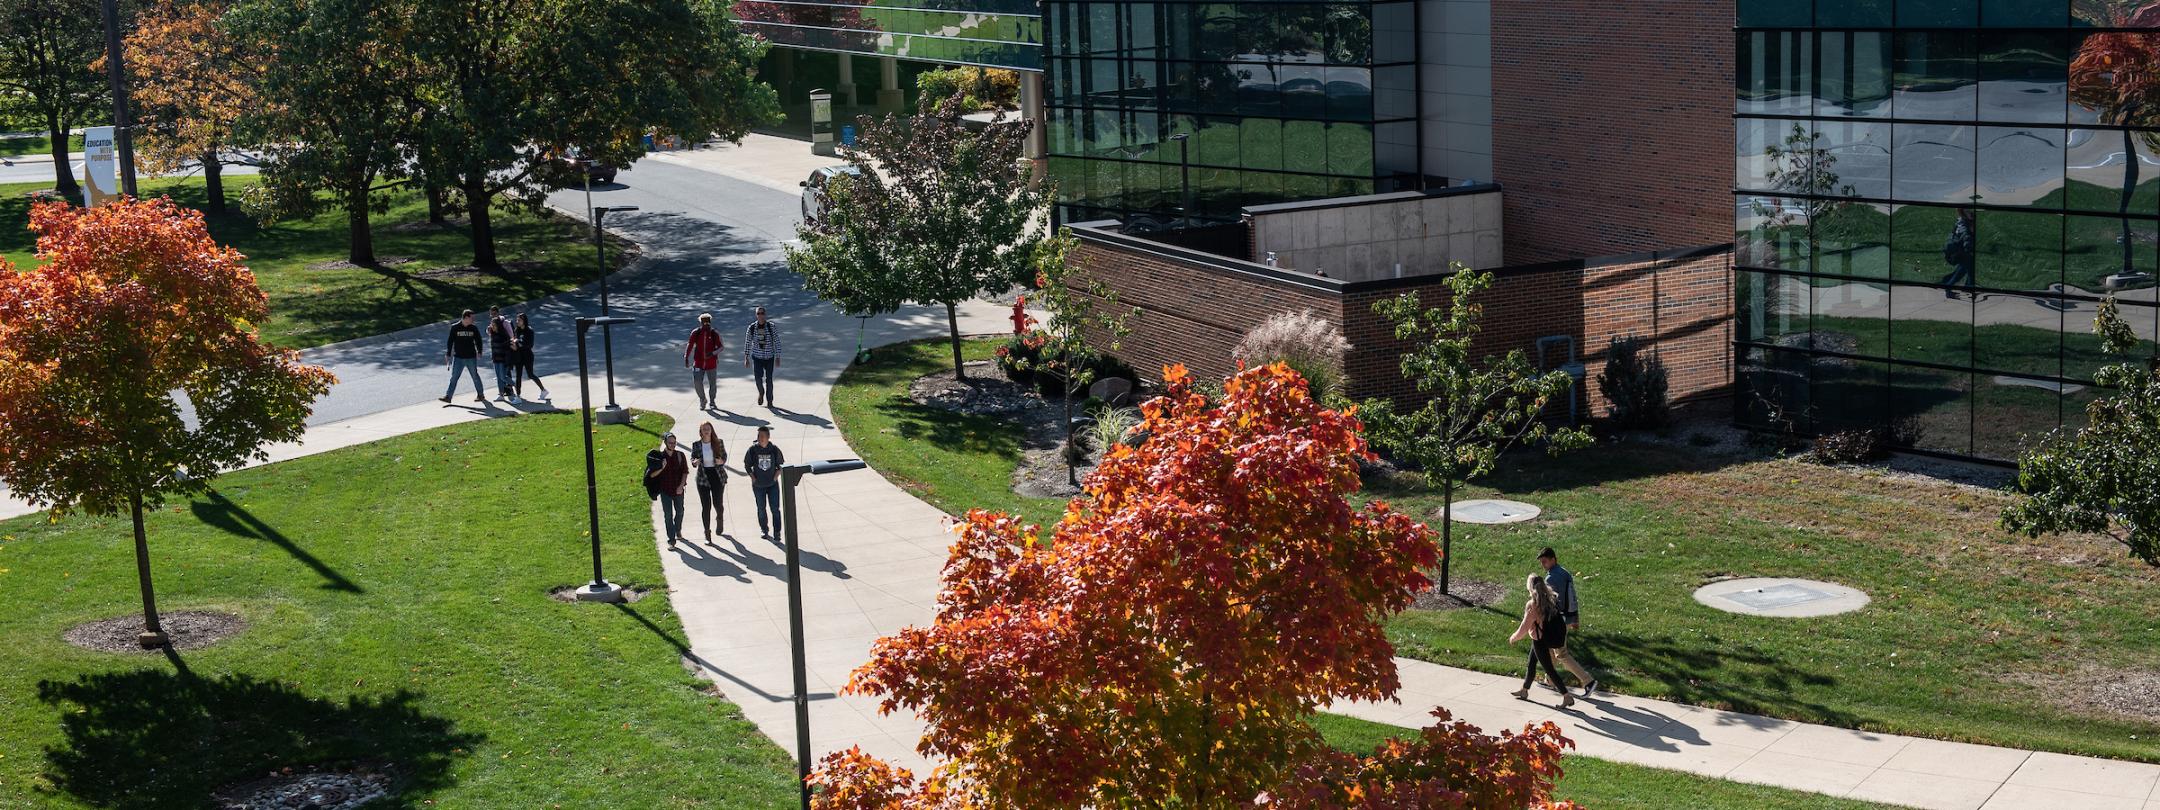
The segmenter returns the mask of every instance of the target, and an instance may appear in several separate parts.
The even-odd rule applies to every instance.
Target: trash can
[[[855,145],[856,141],[856,127],[853,125],[845,125],[841,127],[841,137],[840,141],[842,145],[851,147]]]

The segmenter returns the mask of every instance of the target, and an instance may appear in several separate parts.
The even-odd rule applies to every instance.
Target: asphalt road
[[[785,264],[781,243],[792,238],[798,215],[797,198],[771,188],[675,164],[645,161],[621,172],[617,183],[593,189],[594,206],[640,206],[639,212],[609,215],[607,226],[644,246],[646,262],[608,282],[612,314],[637,318],[639,322],[612,330],[617,379],[643,385],[687,383],[680,359],[681,344],[699,313],[711,312],[728,343],[729,358],[738,358],[742,330],[759,304],[778,316],[818,303]],[[306,351],[307,361],[329,367],[341,380],[317,406],[310,424],[322,424],[431,400],[441,396],[449,374],[442,355],[447,322]],[[551,298],[530,310],[536,332],[537,366],[559,406],[576,407],[574,317],[600,312],[597,286]],[[554,194],[550,202],[569,211],[586,211],[585,194],[581,189]],[[597,330],[591,346],[596,400],[604,395]],[[469,377],[449,407],[475,408]],[[475,300],[470,307],[483,313],[488,305],[519,303]],[[483,379],[492,395],[492,370],[483,368]],[[781,320],[784,350],[787,323]]]
[[[0,184],[29,183],[37,182],[50,183],[55,179],[53,165],[46,155],[6,157],[7,164],[0,164]],[[243,165],[229,165],[223,168],[226,176],[256,174],[257,167]],[[82,175],[81,155],[77,153],[71,163],[71,173],[79,182]]]

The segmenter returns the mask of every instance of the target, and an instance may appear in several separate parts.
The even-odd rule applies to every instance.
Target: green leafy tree
[[[155,603],[143,517],[169,494],[202,491],[220,470],[264,456],[263,445],[299,439],[313,404],[334,380],[327,370],[301,364],[298,353],[263,344],[250,324],[267,317],[267,302],[240,254],[211,240],[200,214],[161,200],[118,202],[90,210],[50,202],[33,208],[30,227],[39,235],[39,267],[20,273],[0,259],[0,478],[25,499],[61,511],[130,515],[145,624],[140,639],[146,648],[165,643]]]
[[[234,47],[261,65],[255,89],[260,102],[234,123],[238,141],[263,145],[262,183],[248,190],[242,205],[264,221],[314,214],[327,204],[341,208],[347,219],[348,261],[357,266],[377,267],[369,217],[382,205],[376,193],[400,186],[409,171],[413,118],[406,94],[417,74],[410,43],[416,21],[413,0],[237,0],[223,18]]]
[[[1139,309],[1120,305],[1116,289],[1097,279],[1085,277],[1066,260],[1078,240],[1062,228],[1056,236],[1040,243],[1036,260],[1037,299],[1050,315],[1043,328],[1055,345],[1054,357],[1045,357],[1037,363],[1051,367],[1028,370],[1055,373],[1062,382],[1063,423],[1066,427],[1068,483],[1077,485],[1077,463],[1081,454],[1073,427],[1072,404],[1078,393],[1096,382],[1105,353],[1117,351],[1130,330],[1126,321],[1139,314]]]
[[[50,136],[56,192],[70,199],[79,199],[82,193],[68,158],[68,132],[92,117],[110,98],[107,79],[90,67],[103,53],[101,10],[96,0],[0,0],[0,96],[11,95]]]
[[[2058,429],[2021,456],[2016,491],[2022,496],[2003,513],[2003,526],[2030,536],[2069,531],[2102,533],[2125,545],[2134,557],[2160,567],[2160,466],[2160,358],[2143,363],[2126,362],[2102,368],[2095,375],[2095,381],[2116,391],[2089,404],[2086,427]],[[2140,344],[2110,296],[2102,303],[2095,326],[2106,352],[2125,355]]]
[[[1588,446],[1593,439],[1581,429],[1552,427],[1540,418],[1548,404],[1573,396],[1573,378],[1564,371],[1537,372],[1520,348],[1475,362],[1472,353],[1483,310],[1473,297],[1492,285],[1493,274],[1476,272],[1459,264],[1446,282],[1451,294],[1450,306],[1425,309],[1414,292],[1376,303],[1374,310],[1393,324],[1395,337],[1409,347],[1400,362],[1401,372],[1425,401],[1414,410],[1403,411],[1386,399],[1367,400],[1363,409],[1375,444],[1421,467],[1429,480],[1438,483],[1443,493],[1440,593],[1449,592],[1453,493],[1460,484],[1493,471],[1501,454],[1518,443],[1544,441],[1552,454]]]
[[[738,140],[750,127],[778,119],[777,96],[752,76],[763,45],[739,31],[718,0],[433,0],[417,4],[410,45],[415,65],[415,150],[420,174],[432,184],[452,188],[468,219],[476,268],[500,269],[491,212],[498,201],[538,210],[549,190],[564,181],[555,159],[574,146],[582,157],[618,166],[643,155],[643,135],[649,131],[699,142],[715,136]]]
[[[862,116],[858,144],[839,151],[857,173],[836,178],[826,186],[824,211],[797,226],[802,248],[789,248],[788,261],[817,295],[850,313],[864,315],[891,312],[904,303],[943,305],[947,311],[955,375],[965,379],[956,305],[981,295],[1005,291],[1032,278],[1049,239],[1051,194],[1034,183],[1021,160],[1031,121],[999,122],[974,130],[962,122],[962,101],[958,96],[941,100],[925,98],[919,111],[905,122],[892,115],[881,121]]]

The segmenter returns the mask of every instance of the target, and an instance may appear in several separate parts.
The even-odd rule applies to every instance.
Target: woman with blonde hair
[[[1564,643],[1565,625],[1559,615],[1556,597],[1540,575],[1531,574],[1526,577],[1526,588],[1529,593],[1518,628],[1509,639],[1510,644],[1528,638],[1532,640],[1523,687],[1511,693],[1518,699],[1527,700],[1540,665],[1563,696],[1562,708],[1572,706],[1574,698],[1567,690],[1553,663],[1551,650]]]

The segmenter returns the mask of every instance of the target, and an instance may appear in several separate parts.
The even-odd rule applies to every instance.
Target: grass
[[[2066,198],[2079,213],[1987,209],[1976,213],[1975,275],[1979,286],[2000,289],[2044,291],[2061,282],[2093,293],[2102,292],[2106,276],[2123,271],[2123,221],[2114,215],[2120,189],[2071,180],[2064,190],[2049,193],[2031,203],[2036,208],[2061,208]],[[1818,272],[1910,283],[1939,283],[1950,271],[1942,252],[1956,219],[1955,207],[1903,205],[1892,211],[1883,205],[1851,204],[1829,208],[1814,224],[1817,251],[1812,264]],[[2149,273],[2159,264],[2160,241],[2151,222],[2131,221],[2132,265]],[[1785,247],[1779,262],[1795,269],[1808,267],[1805,240],[1767,236]],[[2132,211],[2150,211],[2153,193],[2141,185]]]
[[[430,431],[223,476],[214,494],[171,503],[150,517],[148,530],[162,609],[228,611],[246,617],[248,630],[217,645],[175,655],[96,653],[70,646],[60,636],[75,624],[139,611],[126,519],[33,516],[0,523],[0,584],[14,608],[0,613],[0,685],[0,807],[204,807],[212,790],[290,766],[390,764],[405,788],[387,807],[777,807],[793,800],[791,761],[729,703],[708,693],[678,663],[685,637],[664,590],[621,607],[554,602],[546,590],[588,579],[581,444],[575,415],[551,414],[492,420]],[[647,414],[630,426],[597,429],[607,572],[614,582],[663,586],[646,500],[633,476],[664,418]]]
[[[1686,797],[1683,805],[1694,810],[1876,810],[1890,806],[1874,803],[1704,777],[1681,772],[1571,755],[1562,760],[1563,776],[1555,785],[1554,798],[1573,801],[1593,810],[1664,810],[1681,805],[1677,797]],[[1387,738],[1405,736],[1409,730],[1344,716],[1323,714],[1314,716],[1312,724],[1336,749],[1359,753],[1370,752]]]
[[[2160,597],[2160,570],[2137,563],[2113,543],[2092,537],[2018,538],[1996,527],[2007,495],[1867,471],[1831,468],[1793,460],[1715,459],[1687,448],[1635,443],[1606,445],[1556,460],[1525,455],[1459,497],[1509,496],[1534,502],[1546,510],[1540,521],[1509,527],[1459,526],[1454,543],[1453,576],[1518,586],[1539,548],[1552,545],[1578,577],[1585,604],[1584,627],[1570,647],[1613,691],[1851,728],[2126,759],[2160,761],[2160,722],[2101,712],[2087,692],[2121,671],[2160,671],[2160,626],[2147,606]],[[1505,642],[1517,619],[1512,594],[1497,609],[1407,613],[1392,621],[1389,633],[1403,655],[1495,673],[1519,674],[1521,654]],[[1802,621],[1748,617],[1720,612],[1692,602],[1692,590],[1722,576],[1793,576],[1841,582],[1871,594],[1874,604],[1854,614]],[[1431,514],[1441,506],[1436,494],[1397,482],[1370,491],[1411,514]]]
[[[1637,442],[1605,445],[1557,460],[1526,454],[1459,497],[1507,494],[1545,507],[1544,519],[1514,527],[1461,527],[1455,535],[1454,576],[1514,585],[1531,569],[1536,548],[1554,545],[1581,582],[1587,621],[1575,651],[1618,692],[1844,727],[2118,758],[2160,761],[2160,722],[2073,709],[2090,703],[2085,691],[2124,671],[2160,672],[2160,625],[2147,607],[2160,599],[2160,571],[2135,562],[2116,545],[2091,537],[2018,539],[1995,526],[2006,495],[1906,478],[1786,460],[1714,458],[1686,449]],[[1022,439],[1016,426],[919,407],[905,396],[906,383],[941,366],[939,344],[899,346],[846,373],[834,395],[836,421],[855,450],[880,472],[949,513],[982,506],[1049,522],[1062,502],[1019,497],[1007,485]],[[1694,588],[1725,575],[1799,576],[1841,582],[1869,592],[1876,602],[1857,614],[1806,621],[1751,618],[1718,612],[1692,602]],[[1506,603],[1498,609],[1407,613],[1389,626],[1400,654],[1497,673],[1520,673],[1521,651],[1505,644],[1516,618]],[[1440,501],[1410,478],[1367,491],[1416,516],[1437,513]],[[987,357],[993,345],[970,342],[969,357]]]
[[[1024,431],[1015,423],[989,416],[970,416],[918,405],[907,394],[908,383],[926,374],[951,368],[950,342],[934,339],[878,348],[870,362],[849,367],[841,376],[830,397],[835,421],[852,448],[885,478],[948,513],[961,514],[973,507],[1008,512],[1045,526],[1053,525],[1063,513],[1064,500],[1021,496],[1011,489],[1011,473],[1021,459]],[[969,361],[991,359],[997,341],[965,340],[963,355]]]
[[[15,138],[0,138],[0,157],[37,156],[49,155],[52,141],[49,135]],[[79,153],[82,149],[83,138],[79,135],[69,136],[69,151]]]
[[[494,221],[503,271],[473,272],[469,239],[461,225],[428,226],[424,197],[415,190],[382,194],[388,209],[372,215],[376,254],[387,263],[397,258],[410,261],[378,268],[347,266],[346,220],[338,210],[263,226],[235,210],[207,217],[214,238],[245,253],[270,303],[270,319],[259,326],[266,340],[287,348],[305,348],[454,319],[461,309],[513,304],[572,289],[597,277],[589,233],[576,223],[550,212],[535,213],[496,207]],[[34,238],[25,227],[30,203],[25,193],[49,187],[48,183],[0,185],[0,256],[22,268],[33,265]],[[200,208],[206,199],[201,178],[167,178],[143,181],[143,195],[169,195],[182,205]],[[226,179],[228,197],[236,201],[255,179],[240,175]],[[619,243],[608,254],[618,264],[624,254]]]

